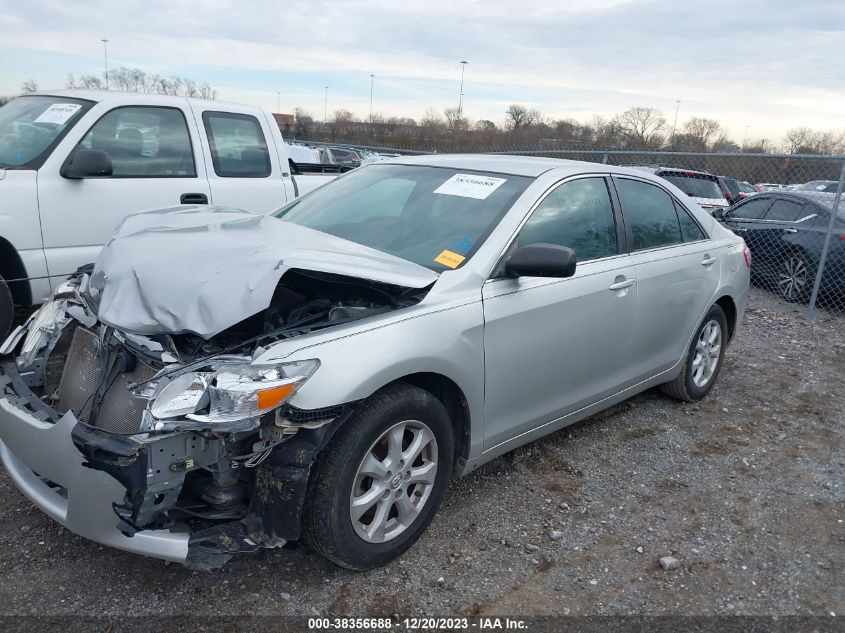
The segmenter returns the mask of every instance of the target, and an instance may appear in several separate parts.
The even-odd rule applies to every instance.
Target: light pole
[[[108,61],[107,46],[110,40],[106,39],[100,39],[103,43],[104,47],[104,65],[105,71],[104,73],[106,90],[109,90],[108,67]]]
[[[327,102],[328,86],[324,86],[325,95],[324,98],[324,118],[323,123],[325,127],[327,120]]]
[[[458,114],[458,120],[460,121],[462,114],[462,107],[464,92],[463,94],[464,77],[465,67],[469,62],[464,60],[459,62],[462,66],[461,79],[459,99]]]
[[[277,91],[277,108],[276,112],[279,113],[280,111],[280,91]]]
[[[374,80],[375,74],[370,74],[371,79],[370,102],[370,112],[369,119],[371,126],[373,121],[373,98]]]
[[[746,145],[749,126],[750,125],[746,125],[742,144],[742,151],[745,151]]]
[[[676,100],[676,110],[672,129],[671,138],[671,145],[674,150],[675,147],[675,137],[676,127],[678,115],[680,100]]]

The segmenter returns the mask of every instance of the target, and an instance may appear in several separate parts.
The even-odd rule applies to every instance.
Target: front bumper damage
[[[248,445],[257,437],[245,434],[193,430],[162,432],[113,433],[82,422],[72,410],[60,413],[32,390],[32,375],[24,375],[8,356],[0,362],[0,458],[16,486],[41,510],[74,533],[108,546],[185,565],[196,570],[220,567],[235,554],[279,547],[300,537],[300,521],[311,467],[339,423],[351,413],[351,404],[317,412],[300,411],[288,406],[262,421],[274,428],[279,439],[260,461],[253,465],[231,458],[246,441]],[[220,506],[206,505],[202,514],[193,519],[183,500],[207,498],[208,484],[202,492],[192,488],[214,479],[213,494],[221,495]],[[230,482],[229,487],[216,485],[221,480]],[[214,508],[226,508],[216,516]]]

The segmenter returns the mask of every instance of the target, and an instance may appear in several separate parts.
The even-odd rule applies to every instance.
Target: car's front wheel
[[[660,386],[663,393],[680,400],[690,402],[702,399],[712,388],[720,371],[728,338],[727,320],[721,307],[714,304],[709,310],[697,329],[685,356],[681,373],[676,379]]]
[[[303,519],[303,530],[306,541],[318,552],[341,566],[361,570],[383,565],[406,551],[427,527],[441,502],[451,474],[454,455],[454,442],[451,422],[445,407],[429,392],[409,384],[395,384],[378,392],[361,404],[356,412],[337,432],[319,458],[311,483]]]

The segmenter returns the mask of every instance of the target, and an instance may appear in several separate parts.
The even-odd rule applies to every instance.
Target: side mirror
[[[563,278],[570,277],[575,273],[576,265],[576,253],[570,248],[562,246],[542,243],[536,243],[520,247],[512,254],[505,264],[505,272],[507,276],[514,277],[530,276],[541,277]]]
[[[727,219],[730,213],[730,208],[714,208],[711,215],[718,220],[723,220]]]
[[[72,179],[95,178],[102,178],[112,176],[113,172],[112,162],[110,157],[104,150],[79,148],[71,154],[64,164],[61,170],[61,175],[66,178]]]

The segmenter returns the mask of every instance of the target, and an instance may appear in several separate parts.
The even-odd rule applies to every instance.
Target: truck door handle
[[[794,228],[784,228],[783,231],[783,233],[793,234],[798,232],[798,230]]]
[[[630,287],[634,285],[635,281],[632,279],[624,279],[614,283],[609,286],[609,290],[615,291],[625,289]]]
[[[705,255],[705,258],[701,261],[701,265],[702,265],[706,267],[711,265],[715,263],[717,259],[708,255]]]
[[[180,204],[208,204],[208,196],[203,193],[185,193],[180,196]]]

